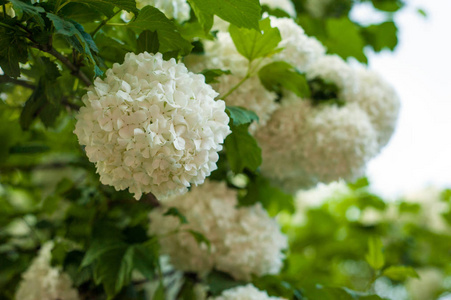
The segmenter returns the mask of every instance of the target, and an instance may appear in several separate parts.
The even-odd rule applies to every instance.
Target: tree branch
[[[93,84],[91,80],[81,71],[79,67],[75,66],[71,61],[52,47],[50,47],[47,51],[43,49],[40,49],[52,55],[62,62],[65,65],[72,71],[72,74],[79,78],[86,86],[89,86]]]
[[[35,89],[35,86],[27,81],[18,79],[12,78],[6,75],[0,75],[0,83],[10,83],[22,86],[29,89]]]

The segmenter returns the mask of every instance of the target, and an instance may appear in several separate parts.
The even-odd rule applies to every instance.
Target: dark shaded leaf
[[[233,106],[227,106],[226,108],[226,112],[229,116],[231,120],[231,125],[236,126],[253,123],[253,121],[257,121],[257,123],[259,119],[258,117],[254,112],[241,107]]]
[[[282,61],[274,62],[267,65],[260,69],[258,74],[261,82],[268,90],[278,92],[282,92],[281,87],[289,90],[295,93],[298,97],[305,98],[310,97],[310,89],[307,82],[305,75],[302,74],[296,71],[294,67],[287,63]]]
[[[154,54],[158,52],[160,46],[158,38],[158,33],[155,31],[144,30],[140,35],[137,41],[137,53],[141,53],[147,51],[148,53],[152,53]]]
[[[214,69],[206,69],[201,72],[205,77],[205,82],[208,84],[214,83],[218,83],[219,82],[215,79],[223,75],[228,75],[232,73],[228,70]]]
[[[226,154],[231,170],[236,173],[240,173],[246,168],[250,170],[250,171],[254,171],[261,165],[262,161],[261,150],[256,141],[255,138],[250,135],[248,131],[248,127],[247,123],[242,125],[232,127],[232,132],[226,139],[224,143],[226,150]]]

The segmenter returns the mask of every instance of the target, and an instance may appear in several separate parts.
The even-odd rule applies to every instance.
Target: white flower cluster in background
[[[237,202],[237,195],[235,190],[228,188],[224,182],[206,181],[203,185],[193,188],[186,194],[174,197],[163,206],[150,212],[150,221],[149,234],[160,236],[161,253],[170,255],[172,265],[181,270],[199,273],[203,275],[214,269],[226,272],[238,280],[250,280],[252,274],[260,276],[267,274],[275,274],[280,271],[284,257],[282,250],[287,247],[287,238],[282,234],[276,221],[270,218],[265,210],[258,204],[248,207],[236,208]],[[185,216],[188,222],[182,225],[176,216],[163,216],[170,207],[174,207]],[[197,232],[205,236],[211,244],[210,248],[204,243],[199,244],[189,230]]]
[[[137,8],[141,9],[148,5],[154,6],[165,14],[167,18],[171,19],[175,19],[180,22],[186,21],[190,19],[190,7],[186,0],[137,0],[136,3]]]
[[[22,280],[16,293],[15,299],[26,300],[46,299],[47,300],[76,300],[80,299],[77,290],[72,287],[72,281],[68,274],[64,273],[58,268],[51,266],[51,252],[53,248],[53,242],[48,242],[42,246],[37,257],[32,262],[28,269],[22,274]]]
[[[152,55],[146,52],[138,55],[128,53],[123,64],[115,64],[107,72],[104,80],[97,78],[82,100],[85,105],[78,114],[75,131],[81,145],[85,145],[85,151],[90,161],[95,163],[102,183],[113,186],[118,190],[129,189],[138,200],[142,193],[152,192],[157,198],[163,199],[173,194],[183,193],[192,184],[201,184],[208,175],[215,169],[219,151],[225,138],[230,132],[228,125],[229,119],[225,111],[225,102],[213,100],[218,94],[205,81],[204,76],[188,72],[184,64],[178,63],[173,59],[164,61],[161,54]]]
[[[267,294],[267,292],[258,290],[256,287],[251,284],[244,286],[240,286],[223,291],[221,295],[217,297],[212,297],[208,300],[283,300],[283,298],[276,297],[272,297]]]
[[[260,4],[268,6],[271,9],[280,9],[286,12],[291,17],[295,18],[297,14],[293,3],[291,0],[260,0]]]
[[[277,27],[280,32],[282,40],[277,47],[284,49],[273,56],[272,60],[276,61],[280,60],[288,62],[298,69],[299,71],[304,72],[310,65],[321,57],[325,55],[326,51],[324,47],[316,38],[307,36],[304,31],[293,19],[287,18],[280,18],[270,17],[272,27]]]
[[[215,69],[230,70],[233,74],[220,76],[217,83],[212,84],[213,88],[222,95],[229,91],[245,77],[248,69],[248,64],[247,59],[240,54],[236,49],[232,39],[228,32],[218,32],[216,41],[206,41],[204,44],[205,55],[192,55],[186,58],[187,65],[193,72],[199,72],[205,69]],[[237,89],[225,99],[228,106],[240,106],[254,111],[259,116],[259,123],[252,123],[250,130],[253,131],[259,126],[265,125],[271,115],[278,107],[276,100],[278,95],[265,89],[256,75],[246,81]]]
[[[338,89],[338,98],[344,102],[344,106],[330,105],[313,105],[309,99],[302,99],[292,94],[284,95],[281,106],[272,116],[266,126],[260,128],[256,134],[263,156],[262,173],[289,192],[295,192],[300,189],[313,187],[319,182],[328,183],[339,179],[354,180],[364,175],[367,162],[379,153],[386,144],[393,133],[399,111],[399,100],[394,90],[377,75],[361,67],[353,68],[336,55],[325,55],[308,65],[306,69],[307,80],[320,79],[335,84]]]

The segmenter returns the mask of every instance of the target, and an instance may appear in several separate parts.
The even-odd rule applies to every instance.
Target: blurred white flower
[[[284,11],[290,15],[291,17],[295,18],[297,14],[293,3],[291,0],[261,0],[260,3],[262,5],[266,5],[271,9],[280,9]]]
[[[290,63],[300,71],[305,72],[307,68],[325,54],[326,50],[324,47],[316,38],[307,36],[304,31],[293,19],[270,17],[272,27],[276,27],[279,29],[282,39],[278,46],[278,47],[284,49],[273,56],[272,60],[276,61],[281,60]]]
[[[184,65],[173,60],[164,61],[161,54],[152,55],[146,52],[138,55],[128,53],[123,64],[115,64],[107,72],[104,80],[97,78],[83,98],[84,106],[79,111],[75,132],[81,145],[86,145],[85,150],[90,161],[95,163],[102,183],[113,186],[118,190],[129,189],[138,200],[142,193],[152,192],[160,200],[173,194],[183,193],[192,184],[201,184],[208,175],[216,168],[217,154],[222,148],[221,144],[230,132],[228,125],[229,119],[225,111],[225,104],[222,100],[214,101],[217,94],[205,81],[203,76],[190,73]]]
[[[309,101],[298,98],[294,95],[289,95],[285,99],[282,107],[274,113],[268,124],[256,133],[256,137],[262,150],[263,160],[261,170],[265,175],[287,191],[293,193],[302,188],[309,188],[314,186],[319,182],[328,183],[339,179],[352,180],[356,179],[364,174],[365,165],[377,152],[376,134],[366,114],[358,107],[352,104],[341,107],[330,105],[313,106]]]
[[[171,263],[177,268],[184,271],[196,272],[203,276],[214,268],[221,271],[228,273],[238,280],[249,280],[252,274],[260,276],[266,274],[275,274],[280,271],[284,255],[281,251],[287,247],[287,239],[280,231],[278,224],[272,219],[268,215],[259,204],[249,207],[237,208],[236,191],[227,187],[224,182],[218,182],[206,181],[203,185],[193,188],[186,194],[174,197],[160,208],[153,210],[150,214],[150,221],[149,234],[160,236],[161,253],[168,254],[171,258]],[[177,217],[163,215],[170,207],[174,207],[185,216],[188,222],[182,225]],[[210,241],[211,249],[203,242],[200,246],[189,230],[201,233]]]
[[[283,298],[276,297],[272,297],[267,294],[267,292],[258,290],[256,287],[251,284],[244,286],[240,286],[223,291],[221,295],[217,297],[212,297],[208,300],[283,300]]]
[[[47,300],[76,300],[80,299],[77,290],[72,287],[72,281],[68,274],[64,273],[58,268],[51,266],[51,253],[53,246],[53,242],[48,242],[42,246],[37,257],[32,262],[28,269],[22,274],[22,280],[16,293],[15,299],[26,300],[46,299]]]
[[[420,278],[409,278],[406,283],[406,287],[409,294],[411,300],[415,300],[436,299],[437,295],[443,288],[443,284],[444,276],[443,271],[437,268],[428,267],[416,270]]]

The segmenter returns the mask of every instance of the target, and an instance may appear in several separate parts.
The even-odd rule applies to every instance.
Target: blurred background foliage
[[[119,268],[128,249],[134,250],[133,266],[148,280],[154,279],[159,268],[158,248],[154,238],[147,236],[148,212],[158,204],[152,196],[145,196],[137,203],[128,192],[116,192],[113,188],[101,185],[93,164],[89,163],[73,132],[75,121],[74,115],[80,106],[86,85],[116,62],[121,63],[126,52],[162,51],[166,58],[180,58],[192,51],[203,51],[198,38],[209,38],[193,13],[189,22],[178,24],[165,18],[159,27],[149,27],[140,20],[161,15],[151,8],[139,14],[134,1],[122,0],[105,4],[101,1],[38,1],[0,0],[0,65],[4,73],[0,79],[0,299],[13,299],[20,277],[45,241],[54,239],[53,263],[62,267],[70,276],[84,299],[106,299],[105,293],[116,299],[148,299],[141,279],[131,278],[132,271]],[[239,175],[231,171],[227,161],[222,154],[218,170],[211,177],[216,180],[227,180],[230,185],[240,190],[240,203],[246,205],[261,201],[273,216],[277,216],[291,242],[285,266],[280,276],[266,276],[252,280],[256,286],[273,294],[292,299],[438,299],[451,290],[451,191],[426,190],[420,197],[387,201],[371,191],[366,179],[350,184],[339,183],[313,191],[300,192],[295,199],[272,186],[260,174],[246,171]],[[312,9],[310,0],[294,0],[298,22],[308,34],[316,37],[333,53],[367,63],[366,51],[394,50],[398,41],[394,14],[408,4],[398,0],[374,0],[370,1],[328,0],[321,10]],[[384,14],[384,21],[374,24],[359,24],[349,18],[353,5],[371,4],[375,12]],[[213,293],[238,284],[222,273],[212,273],[207,281]],[[191,299],[189,291],[198,281],[186,273],[180,298]],[[96,254],[96,247],[119,243],[122,249],[108,255]],[[128,26],[121,18],[122,9],[137,15]],[[278,16],[285,16],[284,12],[263,7],[263,11]],[[105,274],[102,280],[93,280],[93,273]],[[16,17],[7,16],[6,11],[12,6]],[[90,256],[91,263],[81,266],[85,257]]]

